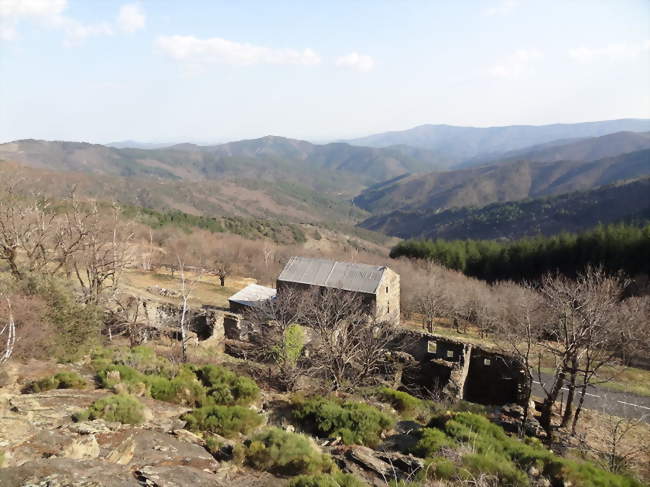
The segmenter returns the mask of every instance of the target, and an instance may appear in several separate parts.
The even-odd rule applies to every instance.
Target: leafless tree
[[[543,298],[548,318],[546,330],[547,339],[540,343],[542,348],[554,358],[554,374],[550,387],[542,386],[546,395],[542,407],[541,423],[551,438],[551,420],[553,407],[561,390],[569,375],[567,409],[571,412],[574,391],[579,388],[580,392],[579,404],[575,412],[566,413],[563,421],[566,426],[570,418],[574,419],[573,428],[574,432],[588,386],[597,381],[597,374],[602,366],[614,362],[615,352],[612,347],[612,328],[611,323],[615,320],[623,284],[618,278],[607,276],[602,269],[588,268],[574,280],[560,275],[543,277],[540,292]],[[603,382],[609,379],[599,378]],[[575,383],[580,378],[580,384]]]
[[[305,373],[305,363],[301,356],[305,343],[304,331],[294,328],[304,322],[305,293],[298,291],[293,288],[287,288],[278,293],[275,299],[268,300],[256,307],[249,308],[244,317],[257,327],[256,341],[259,348],[259,359],[263,361],[272,361],[278,366],[278,381],[283,389],[290,391],[294,389],[300,376]]]
[[[1,354],[0,352],[0,366],[4,365],[9,359],[13,353],[16,341],[16,328],[10,298],[5,297],[7,308],[6,324],[5,322],[0,330],[0,340],[4,337],[4,341]]]
[[[333,289],[313,290],[305,308],[305,324],[313,330],[314,336],[310,358],[315,368],[323,372],[332,382],[333,389],[351,389],[369,380],[380,372],[388,346],[397,338],[397,329],[393,322],[376,320],[370,315],[366,305],[359,297],[353,293]]]
[[[520,434],[523,434],[528,415],[528,406],[532,392],[533,372],[535,364],[535,347],[541,336],[541,324],[539,318],[539,310],[542,304],[540,295],[528,284],[521,286],[511,282],[506,282],[495,285],[495,295],[499,296],[497,303],[492,308],[493,317],[497,326],[495,327],[496,341],[500,349],[508,355],[512,355],[521,366],[526,379],[525,400],[525,407]]]
[[[181,296],[181,313],[179,319],[179,326],[181,334],[181,358],[182,362],[187,362],[188,325],[189,301],[196,286],[200,280],[202,273],[197,274],[193,279],[188,279],[186,273],[186,268],[182,256],[177,255],[178,268],[179,272],[180,284],[179,292]]]

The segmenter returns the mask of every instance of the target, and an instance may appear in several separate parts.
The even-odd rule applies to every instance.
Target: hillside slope
[[[419,171],[429,171],[437,167],[436,156],[425,150],[402,147],[384,149],[357,147],[342,143],[315,145],[304,141],[270,136],[259,139],[241,141],[213,146],[199,146],[191,144],[181,144],[166,148],[150,149],[117,148],[85,143],[32,140],[24,140],[0,144],[0,158],[38,168],[130,177],[153,177],[163,179],[203,180],[208,179],[236,178],[297,183],[318,191],[353,195],[364,187],[402,174]]]
[[[479,209],[471,208],[450,209],[440,212],[430,211],[398,211],[385,215],[372,217],[361,223],[361,227],[404,238],[483,239],[516,239],[527,236],[556,234],[562,232],[574,232],[586,229],[601,223],[611,223],[629,219],[650,219],[650,177],[630,182],[606,186],[592,190],[517,202],[495,203]]]
[[[484,157],[475,159],[463,164],[466,168],[477,164],[504,163],[524,160],[538,162],[554,162],[566,160],[587,162],[650,148],[650,132],[617,132],[617,133],[596,137],[556,141],[505,153],[497,157]]]
[[[354,201],[359,207],[374,213],[402,210],[406,211],[421,210],[442,210],[455,207],[473,206],[478,207],[497,202],[515,201],[527,198],[559,194],[590,189],[617,181],[650,175],[650,149],[590,162],[570,161],[535,163],[526,161],[443,172],[436,172],[423,175],[411,175],[376,185],[362,192]]]
[[[650,119],[622,119],[618,120],[568,124],[558,124],[538,126],[523,125],[479,128],[444,125],[423,125],[406,130],[382,133],[349,140],[351,144],[374,147],[385,147],[398,144],[403,144],[430,150],[442,157],[446,157],[459,163],[477,156],[491,153],[496,154],[519,149],[556,140],[583,137],[595,137],[622,131],[645,132],[650,131]]]

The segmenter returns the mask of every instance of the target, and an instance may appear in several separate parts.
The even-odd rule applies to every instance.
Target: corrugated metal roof
[[[374,294],[387,268],[383,266],[376,266],[363,264],[332,261],[328,260],[293,256],[288,262],[278,278],[279,281],[290,282],[341,289],[351,291]]]
[[[276,289],[254,284],[250,284],[233,295],[228,300],[234,302],[247,306],[255,306],[276,296]]]

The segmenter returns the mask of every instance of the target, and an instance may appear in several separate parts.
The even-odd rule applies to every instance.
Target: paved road
[[[650,423],[650,397],[641,396],[629,393],[614,391],[595,386],[589,386],[588,391],[585,396],[584,407],[590,409],[621,417],[630,418],[641,418],[646,422]],[[545,397],[539,381],[534,380],[533,389],[533,396]],[[542,375],[542,381],[546,384],[552,384],[552,376],[548,375]],[[565,400],[568,392],[565,386],[558,400]],[[576,398],[573,405],[577,404],[579,391],[576,391]]]

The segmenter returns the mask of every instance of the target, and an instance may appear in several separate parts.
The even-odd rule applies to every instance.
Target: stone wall
[[[391,320],[398,324],[400,321],[400,275],[387,268],[378,287],[376,295],[376,299],[375,316],[381,320]]]

